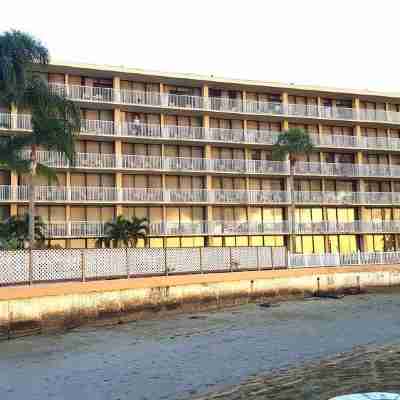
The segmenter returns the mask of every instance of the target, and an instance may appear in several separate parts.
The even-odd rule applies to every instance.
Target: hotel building
[[[94,247],[96,239],[103,234],[104,224],[118,215],[148,217],[150,224],[149,247],[236,246],[281,246],[289,244],[289,232],[295,233],[295,252],[304,253],[371,251],[400,249],[400,94],[292,85],[181,74],[150,72],[135,69],[54,63],[41,72],[53,90],[64,93],[81,106],[82,126],[76,141],[76,159],[73,166],[57,153],[39,150],[39,160],[57,169],[58,184],[51,183],[42,178],[36,192],[37,212],[46,223],[48,242],[65,247]],[[290,187],[290,167],[288,161],[273,161],[271,155],[271,147],[280,131],[299,126],[309,132],[316,150],[302,157],[294,166],[294,187]],[[5,171],[0,171],[0,218],[27,212],[28,189],[26,177]],[[30,110],[0,107],[0,130],[2,134],[30,134]],[[288,225],[288,210],[292,200],[296,206],[294,225]]]

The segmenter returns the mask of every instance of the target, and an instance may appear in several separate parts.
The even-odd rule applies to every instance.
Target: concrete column
[[[13,102],[11,105],[11,111],[10,109],[11,115],[11,128],[12,130],[16,130],[18,128],[17,121],[18,111],[17,107]]]
[[[118,139],[114,143],[114,152],[116,160],[116,167],[121,169],[122,165],[122,141]],[[119,169],[115,174],[115,185],[118,195],[118,200],[121,201],[122,199],[122,173]],[[117,216],[122,214],[122,206],[121,204],[117,204],[115,208],[116,214]],[[115,110],[115,115],[119,114],[119,110]]]
[[[209,109],[209,88],[207,84],[206,84],[202,86],[202,93],[201,93],[203,100],[203,108],[205,109]]]
[[[385,108],[387,120],[390,121],[392,120],[390,110],[391,112],[390,108],[390,104],[389,102],[385,102]],[[389,129],[388,130],[389,132]]]
[[[355,113],[355,117],[357,120],[360,119],[360,101],[359,97],[354,97],[352,101],[352,103],[353,109]]]
[[[121,99],[120,94],[120,77],[118,76],[114,76],[113,79],[114,100],[116,103],[120,103]]]
[[[16,216],[18,211],[18,203],[17,205],[18,195],[17,191],[18,189],[18,175],[16,172],[12,171],[10,173],[10,182],[12,194],[12,201],[13,201],[10,205],[10,216]]]

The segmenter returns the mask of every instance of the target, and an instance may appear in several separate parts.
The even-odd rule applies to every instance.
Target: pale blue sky
[[[71,61],[118,65],[157,70],[209,74],[230,77],[356,88],[400,91],[399,36],[400,2],[396,0],[223,0],[78,0],[28,0],[8,1],[1,5],[0,31],[14,28],[30,32],[43,40],[50,50],[53,58]]]

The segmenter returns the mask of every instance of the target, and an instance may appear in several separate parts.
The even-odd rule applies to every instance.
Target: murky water
[[[14,400],[81,399],[99,400],[168,399],[297,399],[324,400],[335,395],[362,390],[399,390],[400,342],[400,293],[352,296],[339,300],[300,301],[283,303],[277,307],[263,308],[256,305],[249,305],[217,312],[181,316],[168,320],[139,322],[107,328],[82,329],[62,335],[31,337],[0,343],[0,399]]]

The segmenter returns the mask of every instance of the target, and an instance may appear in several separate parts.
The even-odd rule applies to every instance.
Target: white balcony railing
[[[289,225],[287,221],[259,221],[203,221],[181,222],[158,222],[149,224],[150,235],[234,235],[281,234],[285,235],[290,233]],[[400,221],[394,220],[374,220],[372,221],[357,221],[347,222],[327,221],[300,223],[294,223],[293,234],[349,234],[372,233],[400,233]],[[68,222],[45,222],[45,228],[47,237],[99,237],[104,235],[104,226],[107,222],[89,221],[72,221]]]
[[[341,163],[308,162],[297,162],[294,166],[294,173],[297,175],[312,175],[329,176],[352,177],[400,177],[400,166],[379,164],[363,164]]]
[[[124,188],[87,186],[83,187],[75,186],[68,187],[58,186],[36,186],[35,200],[39,202],[66,202],[70,201],[99,202],[168,202],[172,203],[201,202],[215,203],[286,204],[291,203],[291,193],[284,191],[248,190],[200,189],[171,189],[151,188]],[[297,204],[303,204],[368,205],[372,206],[381,205],[400,205],[400,192],[352,192],[340,191],[336,192],[306,191],[292,191],[293,200]],[[29,186],[22,186],[0,185],[0,201],[4,202],[23,201],[29,201]]]
[[[348,234],[365,233],[396,233],[400,232],[400,221],[394,220],[374,220],[372,221],[357,221],[347,222],[325,221],[316,222],[298,223],[294,223],[294,233],[299,234],[323,234],[336,233],[343,234],[350,233]]]
[[[358,204],[359,200],[359,192],[347,192],[341,191],[337,192],[305,191],[297,191],[293,192],[294,203],[305,204],[322,204],[320,203],[329,204]]]
[[[214,221],[210,222],[204,221],[194,221],[192,222],[161,222],[149,224],[150,235],[199,235],[208,234],[212,235],[247,234],[286,234],[288,231],[287,221],[275,222],[252,222],[246,221],[242,222],[234,221]],[[90,221],[73,221],[69,222],[45,222],[45,233],[46,237],[98,237],[104,236],[104,229],[106,222]]]
[[[219,97],[205,97],[182,94],[161,93],[154,91],[140,91],[86,86],[55,84],[50,82],[49,87],[55,92],[64,94],[76,101],[124,104],[138,106],[151,106],[171,108],[184,108],[198,110],[220,111],[237,113],[271,115],[286,115],[292,117],[335,120],[356,121],[368,121],[400,123],[400,112],[377,110],[357,109],[345,107],[339,107],[298,104],[284,104],[280,102],[258,101],[249,100],[245,101],[239,98]]]
[[[81,120],[81,133],[85,134],[100,135],[110,136],[115,135],[115,130],[114,123],[113,121],[97,120],[90,120],[85,119]]]
[[[134,137],[150,139],[168,139],[202,141],[213,141],[227,143],[246,143],[270,145],[274,144],[280,132],[274,132],[266,130],[211,128],[167,125],[161,128],[160,124],[150,124],[131,122],[124,122],[120,124],[115,124],[114,121],[81,119],[81,134],[87,135],[106,136],[119,136]],[[389,150],[400,151],[400,138],[381,136],[383,137],[360,137],[353,135],[346,135],[314,134],[309,134],[315,146],[320,147],[347,148],[361,148],[377,150]],[[32,131],[31,115],[20,114],[0,113],[0,129],[27,131]]]

